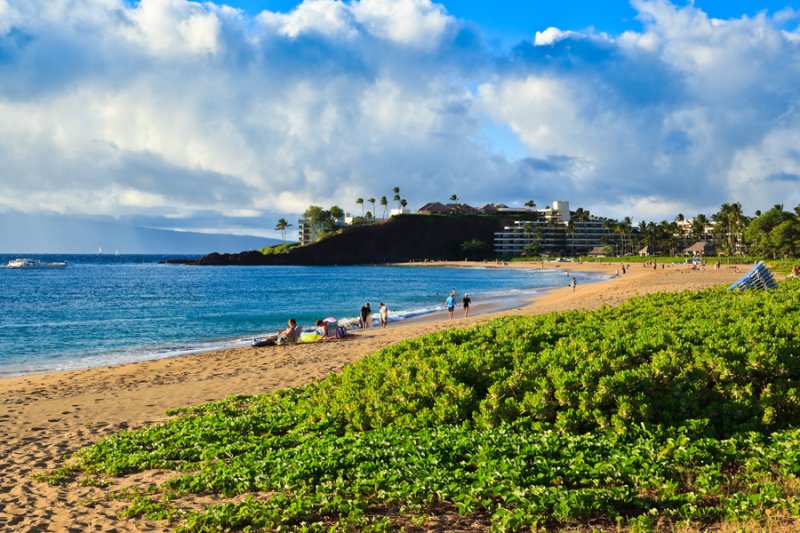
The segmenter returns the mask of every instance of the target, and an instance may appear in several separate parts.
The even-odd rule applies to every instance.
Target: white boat
[[[63,262],[43,262],[38,260],[25,258],[19,258],[14,260],[9,261],[5,268],[14,269],[41,269],[66,268],[67,263]]]

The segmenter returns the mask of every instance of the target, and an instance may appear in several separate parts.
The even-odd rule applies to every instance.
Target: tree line
[[[314,205],[310,205],[303,214],[303,218],[311,227],[313,232],[318,238],[336,231],[341,221],[345,216],[344,210],[335,204],[329,209]],[[364,211],[365,200],[361,197],[356,198],[355,203],[361,206],[362,214],[353,218],[352,226],[371,222],[377,218],[376,202],[383,207],[383,219],[387,218],[389,201],[387,196],[383,196],[378,200],[373,197],[366,199],[367,203],[372,204],[372,211]],[[293,225],[284,218],[279,218],[274,230],[281,231],[282,242],[286,240],[286,230]],[[407,200],[401,197],[399,187],[395,186],[393,190],[393,198],[399,209],[404,209],[408,204]]]
[[[781,203],[764,212],[756,211],[753,217],[746,217],[739,202],[722,204],[719,210],[708,218],[703,212],[694,217],[688,225],[683,214],[678,214],[673,221],[648,222],[643,220],[634,226],[630,217],[626,217],[620,221],[608,219],[603,224],[619,246],[618,253],[624,255],[648,246],[661,253],[677,256],[688,244],[700,241],[712,243],[720,255],[751,255],[773,258],[800,257],[800,205],[788,212]],[[588,218],[588,211],[579,210],[573,213],[572,220],[581,220],[584,216]]]
[[[755,255],[769,258],[800,257],[800,205],[794,207],[793,211],[787,211],[781,203],[764,212],[756,211],[752,218],[745,215],[739,202],[722,204],[719,210],[708,217],[702,213],[697,214],[688,224],[685,216],[679,213],[672,221],[641,221],[635,226],[630,216],[620,220],[602,219],[608,234],[604,240],[619,255],[631,254],[646,246],[659,253],[677,255],[689,244],[700,241],[713,243],[718,254],[729,255]],[[341,208],[335,205],[328,209],[313,205],[304,212],[304,218],[317,236],[323,236],[336,230],[345,213]],[[376,204],[383,206],[383,219],[388,215],[388,196],[383,196],[378,200],[369,197],[365,202],[372,205],[372,211],[364,211],[365,199],[358,197],[355,204],[362,206],[362,215],[353,219],[353,225],[370,222],[376,218]],[[591,220],[591,213],[584,208],[577,208],[572,214],[566,229],[567,237],[576,235],[576,222]],[[285,241],[287,228],[293,225],[281,217],[275,228]],[[400,196],[400,187],[393,187],[393,200],[401,208],[405,208],[408,202]],[[529,207],[536,207],[532,200],[524,204]],[[456,201],[459,197],[452,195],[451,200]],[[531,225],[530,232],[536,231]]]

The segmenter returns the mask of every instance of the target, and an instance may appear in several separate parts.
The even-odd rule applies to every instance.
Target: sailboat
[[[115,256],[119,256],[120,254],[119,249],[116,249],[115,252]]]
[[[98,255],[103,255],[103,251],[102,246],[99,246],[98,251]]]

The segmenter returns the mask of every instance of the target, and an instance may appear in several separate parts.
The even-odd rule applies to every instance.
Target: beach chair
[[[276,334],[270,336],[262,339],[253,339],[252,346],[257,347],[272,346],[290,344],[298,342],[303,332],[302,326],[296,326],[291,335],[287,338],[283,338]]]
[[[279,342],[279,344],[289,344],[298,342],[303,332],[303,327],[298,325],[294,329],[290,335],[284,340]]]
[[[335,338],[338,325],[338,322],[334,321],[325,322],[325,338]]]
[[[778,287],[768,268],[760,260],[753,268],[738,280],[729,286],[729,290],[740,289],[740,290],[751,289],[773,289]]]

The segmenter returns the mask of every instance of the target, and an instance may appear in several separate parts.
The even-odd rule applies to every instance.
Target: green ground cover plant
[[[298,247],[300,245],[297,243],[283,243],[261,248],[260,252],[265,255],[271,255],[287,253],[291,250]]]
[[[790,279],[771,292],[739,292],[722,289],[643,296],[613,309],[497,319],[483,326],[428,335],[388,347],[319,382],[262,396],[238,397],[176,411],[165,424],[118,433],[85,450],[64,470],[98,479],[157,469],[178,473],[162,485],[131,494],[128,515],[168,521],[180,531],[261,530],[388,530],[425,524],[429,514],[446,508],[500,531],[542,527],[621,526],[643,531],[665,523],[705,527],[725,521],[764,521],[800,514],[800,282]],[[182,496],[211,493],[233,501],[190,512],[181,510]]]

